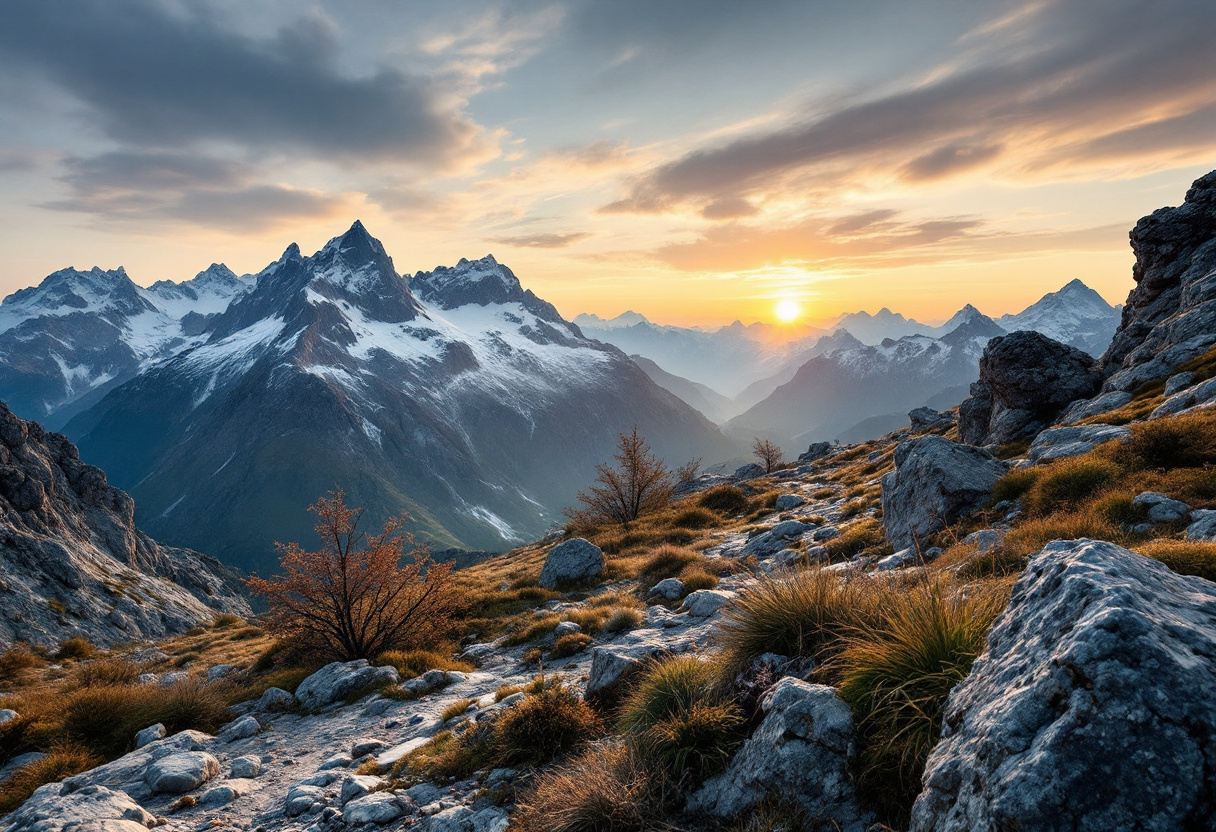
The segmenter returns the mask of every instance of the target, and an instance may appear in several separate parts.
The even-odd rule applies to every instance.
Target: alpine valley
[[[293,245],[257,275],[240,278],[218,265],[185,283],[138,288],[123,271],[57,271],[36,288],[15,293],[1,307],[0,395],[17,414],[62,427],[86,461],[104,468],[113,483],[135,497],[138,526],[160,541],[206,552],[243,569],[268,571],[275,564],[273,543],[311,535],[307,505],[338,485],[377,522],[408,512],[411,530],[437,548],[501,550],[545,532],[613,450],[618,434],[636,424],[659,454],[671,460],[730,458],[736,450],[709,420],[656,384],[618,349],[586,338],[491,256],[402,278],[382,246],[359,222],[309,257]]]

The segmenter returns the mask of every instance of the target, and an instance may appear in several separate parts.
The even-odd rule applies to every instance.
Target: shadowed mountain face
[[[79,439],[82,454],[135,496],[144,528],[168,542],[200,548],[236,565],[267,571],[275,565],[273,542],[313,538],[306,506],[328,490],[342,486],[352,504],[366,506],[371,524],[407,510],[414,530],[437,546],[500,550],[544,532],[594,475],[594,465],[611,457],[618,433],[637,424],[659,454],[676,464],[696,455],[715,460],[732,455],[728,441],[705,418],[653,382],[618,349],[585,338],[550,305],[522,288],[512,272],[489,257],[402,279],[379,242],[358,223],[309,258],[294,246],[257,276],[255,287],[207,322],[199,344],[139,374],[70,422],[66,432]]]

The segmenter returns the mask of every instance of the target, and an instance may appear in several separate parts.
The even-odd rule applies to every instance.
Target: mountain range
[[[606,321],[586,314],[577,318],[584,333],[628,349],[655,381],[725,428],[727,434],[741,440],[751,433],[782,441],[792,450],[808,439],[854,441],[877,437],[906,423],[907,410],[926,405],[941,409],[957,406],[977,376],[976,360],[988,338],[1018,330],[1034,330],[1098,356],[1105,349],[1120,321],[1121,307],[1112,306],[1078,279],[1023,310],[993,321],[969,303],[942,324],[931,327],[884,308],[872,315],[863,311],[839,317],[831,334],[801,337],[775,346],[739,323],[713,332],[654,324],[631,312]],[[749,377],[755,378],[731,398],[721,394]]]
[[[31,371],[0,377],[0,395],[25,415],[63,419],[83,458],[104,468],[114,483],[133,494],[140,528],[166,543],[206,551],[233,565],[266,571],[276,563],[273,542],[312,539],[307,505],[332,488],[343,487],[351,503],[365,507],[371,523],[407,511],[412,530],[434,546],[496,551],[544,532],[594,475],[594,465],[611,456],[618,434],[636,424],[658,453],[676,465],[692,457],[727,458],[736,450],[709,420],[654,382],[618,348],[588,339],[491,256],[401,277],[382,245],[358,222],[307,257],[294,244],[260,273],[243,279],[218,266],[189,282],[138,289],[122,271],[58,272],[37,288],[12,295],[0,308],[12,338],[30,334],[19,362],[6,352],[5,366],[24,363]],[[66,358],[51,332],[60,333],[73,350]]]

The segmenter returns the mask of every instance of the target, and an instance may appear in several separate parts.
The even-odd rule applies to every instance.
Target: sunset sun
[[[800,304],[796,301],[788,298],[780,300],[776,303],[775,310],[776,317],[783,323],[790,323],[796,320],[801,314],[801,309]]]

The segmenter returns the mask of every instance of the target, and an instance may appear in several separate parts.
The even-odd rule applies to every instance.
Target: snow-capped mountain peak
[[[409,282],[410,287],[420,300],[443,310],[450,310],[469,305],[484,306],[516,303],[543,320],[555,323],[565,323],[554,307],[523,287],[511,269],[499,263],[491,254],[476,260],[460,259],[454,267],[438,267],[429,272],[418,272]]]
[[[109,271],[95,267],[87,272],[69,268],[53,272],[37,286],[19,290],[5,298],[0,305],[0,332],[4,332],[28,319],[42,317],[61,317],[74,314],[137,315],[152,308],[138,287],[130,279],[122,267]]]
[[[1026,330],[1038,331],[1054,339],[1082,349],[1096,356],[1104,350],[1120,321],[1120,308],[1111,306],[1095,291],[1078,279],[1074,279],[1056,292],[1050,293],[1020,313],[1002,316],[997,322],[1007,331]]]

